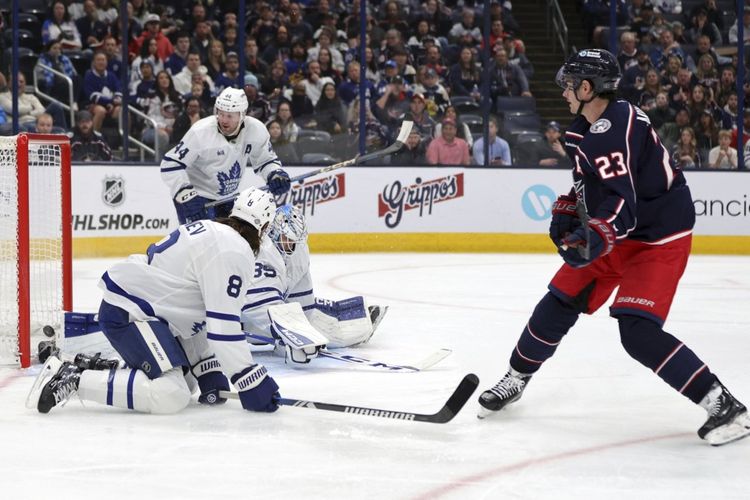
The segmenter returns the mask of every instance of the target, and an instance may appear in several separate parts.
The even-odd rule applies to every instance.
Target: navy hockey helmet
[[[622,75],[620,67],[616,58],[611,52],[601,49],[585,49],[571,56],[559,70],[556,77],[556,83],[564,89],[571,85],[576,92],[583,80],[587,80],[591,83],[595,95],[616,91]]]

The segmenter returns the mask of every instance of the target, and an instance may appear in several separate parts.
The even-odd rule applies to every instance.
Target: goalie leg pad
[[[338,301],[334,301],[322,299],[316,299],[316,303],[305,312],[312,325],[329,339],[328,346],[332,348],[348,347],[365,342],[372,336],[374,330],[372,321],[369,312],[366,308],[362,295]]]
[[[82,353],[90,356],[99,353],[105,358],[119,358],[119,354],[115,350],[102,331],[98,319],[98,314],[94,313],[66,312],[64,315],[64,322],[63,337],[58,346],[63,356],[66,357],[74,358],[76,354]]]

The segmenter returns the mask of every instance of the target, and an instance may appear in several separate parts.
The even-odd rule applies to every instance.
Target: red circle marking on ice
[[[492,478],[515,472],[528,467],[536,466],[589,454],[645,443],[692,436],[692,433],[677,433],[666,435],[647,437],[589,447],[526,460],[486,470],[453,480],[449,483],[432,489],[413,498],[413,500],[422,500],[435,499],[465,487],[473,486]]]

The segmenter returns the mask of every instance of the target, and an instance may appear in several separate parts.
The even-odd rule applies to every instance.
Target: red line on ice
[[[610,450],[640,444],[658,441],[692,436],[692,433],[677,433],[665,435],[640,438],[567,451],[551,455],[529,459],[518,462],[489,469],[453,480],[447,484],[439,486],[417,496],[413,500],[430,500],[446,495],[462,488],[479,485],[483,482],[496,477],[512,473],[528,467],[543,465],[549,463]]]

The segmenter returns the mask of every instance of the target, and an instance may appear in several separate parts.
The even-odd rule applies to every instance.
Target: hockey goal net
[[[22,134],[12,137],[0,137],[0,365],[20,364],[23,368],[30,366],[32,349],[38,341],[45,338],[43,331],[48,324],[60,333],[64,310],[72,310],[71,242],[70,147],[68,137],[61,135]]]

